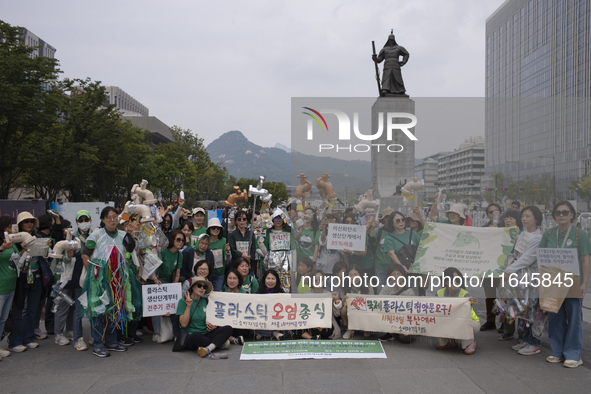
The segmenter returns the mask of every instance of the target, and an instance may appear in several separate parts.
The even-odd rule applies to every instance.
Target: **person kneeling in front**
[[[228,349],[230,345],[229,339],[232,334],[232,328],[229,326],[217,327],[206,321],[207,316],[206,313],[208,299],[202,296],[211,293],[213,287],[211,283],[203,277],[195,277],[192,281],[191,286],[183,298],[178,302],[177,313],[180,317],[180,324],[182,329],[188,331],[185,348],[189,350],[197,350],[198,355],[201,357],[209,356],[216,348]]]

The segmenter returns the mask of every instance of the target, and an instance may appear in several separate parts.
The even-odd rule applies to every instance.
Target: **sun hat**
[[[223,227],[220,222],[218,218],[217,217],[213,217],[215,218],[211,218],[208,222],[208,226],[207,229],[209,229],[212,227],[218,227],[223,228]]]
[[[451,208],[447,211],[446,210],[446,215],[447,217],[449,213],[457,213],[461,218],[465,219],[464,209],[461,204],[453,204],[449,207]]]
[[[191,291],[193,286],[199,283],[203,283],[206,287],[205,292],[205,294],[210,294],[213,288],[213,287],[212,283],[207,280],[206,278],[200,276],[196,276],[188,280],[190,281],[189,287],[189,291]]]
[[[29,219],[34,219],[35,221],[35,226],[33,226],[39,228],[39,220],[30,213],[26,211],[22,212],[17,216],[17,225],[18,225],[23,221]]]
[[[205,215],[206,215],[206,213],[204,209],[199,207],[198,208],[194,208],[192,211],[192,215],[196,215],[197,213],[201,213]]]
[[[380,221],[382,222],[390,215],[395,212],[395,210],[391,208],[387,208],[382,211]]]

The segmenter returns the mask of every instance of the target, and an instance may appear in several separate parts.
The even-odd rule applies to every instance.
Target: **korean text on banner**
[[[332,326],[332,298],[329,293],[316,295],[312,294],[301,295],[287,294],[249,294],[212,292],[209,296],[209,300],[207,308],[207,320],[217,326],[229,325],[236,328],[267,330],[280,330],[328,327]]]
[[[507,259],[513,249],[518,232],[518,227],[500,228],[481,228],[430,222],[425,225],[414,263],[409,272],[436,275],[441,275],[446,268],[455,267],[468,276],[488,277],[492,274],[496,278],[504,272]]]
[[[348,294],[348,305],[349,329],[368,331],[397,333],[411,335],[417,335],[464,340],[473,340],[473,332],[471,314],[471,304],[469,298],[444,297],[401,297]]]
[[[348,249],[354,251],[365,251],[366,241],[366,225],[353,225],[334,223],[329,223],[327,237],[327,249],[340,250]]]
[[[142,288],[143,310],[143,317],[164,315],[169,312],[172,314],[176,313],[178,301],[182,298],[181,283],[169,283],[171,284],[153,285],[143,285]]]
[[[565,298],[579,298],[580,288],[580,270],[578,258],[578,250],[571,248],[566,249],[552,248],[538,248],[537,253],[537,260],[540,282],[539,291],[540,305],[541,309],[554,313],[558,312]]]

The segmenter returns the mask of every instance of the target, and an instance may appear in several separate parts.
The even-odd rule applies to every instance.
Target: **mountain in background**
[[[291,151],[291,149],[284,145],[280,143],[276,143],[275,146],[275,148],[278,148],[283,150],[287,152],[288,153],[292,152]]]

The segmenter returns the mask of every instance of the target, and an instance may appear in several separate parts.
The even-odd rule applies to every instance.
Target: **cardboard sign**
[[[554,313],[558,312],[565,298],[579,298],[580,288],[580,270],[578,258],[578,250],[573,248],[538,248],[537,253],[537,260],[540,282],[539,288],[540,308],[549,312]]]
[[[290,250],[290,232],[280,232],[270,231],[267,236],[269,237],[269,245],[271,251],[284,250]]]
[[[177,304],[182,297],[181,284],[179,283],[169,283],[171,284],[153,285],[143,285],[142,288],[143,310],[143,316],[146,317],[163,315],[167,313],[175,314],[177,309]]]
[[[366,243],[366,225],[354,225],[334,223],[328,223],[327,242],[327,248],[334,250],[344,250],[346,249],[354,251],[365,251]]]
[[[445,297],[409,297],[349,294],[347,302],[348,306],[349,329],[368,331],[397,333],[409,335],[417,335],[464,340],[473,340],[474,336],[471,315],[471,306],[469,298]]]

